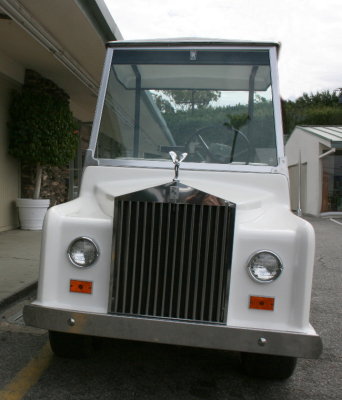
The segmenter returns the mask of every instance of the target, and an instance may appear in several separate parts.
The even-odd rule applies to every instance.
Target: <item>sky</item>
[[[281,48],[279,58],[279,80],[281,97],[293,100],[303,94],[326,90],[334,90],[342,87],[342,0],[336,0],[104,0],[125,40],[126,39],[143,39],[191,37],[213,38],[281,42]]]

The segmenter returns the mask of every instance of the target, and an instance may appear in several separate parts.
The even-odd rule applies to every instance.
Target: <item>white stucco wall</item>
[[[0,232],[18,227],[17,210],[16,212],[15,199],[19,196],[20,184],[20,173],[19,162],[12,157],[8,155],[8,136],[7,129],[8,111],[11,93],[12,90],[18,86],[18,84],[0,71]]]

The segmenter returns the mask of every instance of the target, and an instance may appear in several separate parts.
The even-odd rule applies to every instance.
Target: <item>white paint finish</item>
[[[312,227],[301,219],[294,216],[290,211],[287,179],[284,175],[197,171],[181,171],[180,176],[181,182],[234,202],[237,206],[228,317],[228,324],[234,326],[302,332],[310,332],[309,311],[314,242]],[[169,182],[173,179],[173,170],[161,170],[130,168],[88,167],[84,174],[80,198],[68,203],[50,209],[45,222],[38,298],[37,302],[42,305],[77,310],[106,313],[108,302],[111,254],[113,201],[115,196]],[[251,280],[246,271],[246,263],[252,253],[262,249],[271,250],[280,256],[284,264],[284,272],[276,282],[264,285]],[[89,236],[99,245],[100,255],[96,265],[84,270],[76,268],[68,261],[66,251],[71,241],[80,236]],[[275,311],[248,310],[249,295],[255,295],[275,297]],[[90,280],[94,282],[94,291],[93,295],[69,293],[69,279]]]
[[[275,203],[282,204],[285,208],[289,207],[288,181],[284,175],[274,174],[201,171],[180,170],[180,181],[185,184],[235,203],[240,211],[244,211],[244,218],[255,217],[263,212],[266,207]],[[127,193],[167,183],[173,180],[174,173],[173,168],[160,170],[149,168],[141,169],[135,168],[88,167],[85,171],[81,189],[81,196],[94,194],[100,207],[105,214],[112,217],[114,206],[114,197]],[[101,175],[101,180],[97,179]]]
[[[77,218],[69,217],[59,210],[59,205],[49,210],[44,225],[44,232],[42,244],[41,262],[37,300],[45,305],[94,312],[106,312],[108,301],[111,255],[112,229],[112,220],[104,216],[100,218]],[[81,236],[86,236],[91,238],[97,243],[100,253],[99,257],[95,264],[89,268],[81,269],[72,265],[67,256],[67,248],[73,240]],[[93,281],[93,294],[69,293],[70,279]],[[71,208],[77,203],[86,210],[88,206],[88,200],[83,201],[72,201]]]
[[[262,217],[242,224],[238,213],[237,216],[232,265],[232,269],[228,317],[228,324],[235,326],[257,327],[263,329],[275,329],[295,331],[308,330],[309,322],[309,312],[311,296],[311,287],[314,247],[314,235],[311,226],[282,207],[275,205],[264,212]],[[261,249],[270,250],[277,254],[283,262],[284,270],[279,278],[273,283],[263,284],[252,281],[249,277],[246,268],[247,262],[251,254]],[[275,311],[252,310],[248,308],[250,295],[275,298]]]

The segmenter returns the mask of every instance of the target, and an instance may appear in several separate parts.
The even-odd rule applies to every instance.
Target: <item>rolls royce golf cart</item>
[[[202,40],[163,40],[159,41],[125,41],[109,43],[80,193],[78,199],[49,209],[44,225],[37,301],[25,308],[24,315],[27,324],[49,330],[51,347],[56,354],[69,357],[86,355],[95,337],[104,337],[236,351],[241,353],[242,367],[250,374],[284,379],[292,374],[298,357],[317,358],[322,350],[321,340],[309,322],[310,303],[314,255],[314,231],[306,221],[294,215],[290,210],[288,171],[284,154],[280,101],[277,74],[277,44]]]

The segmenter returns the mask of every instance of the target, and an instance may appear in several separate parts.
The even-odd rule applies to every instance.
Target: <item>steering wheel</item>
[[[205,161],[209,157],[209,161],[213,162],[214,158],[215,158],[208,145],[201,135],[202,131],[206,130],[207,129],[212,128],[212,126],[206,126],[198,129],[193,133],[187,141],[185,145],[186,148],[188,153],[192,155],[196,154],[198,158],[199,158],[203,161]],[[195,142],[196,139],[196,144],[192,142]],[[199,144],[199,146],[196,145]]]
[[[251,147],[250,142],[246,135],[241,131],[228,124],[224,125],[210,125],[197,129],[190,137],[187,141],[185,145],[186,151],[191,155],[196,155],[202,162],[205,161],[220,163],[223,163],[219,158],[212,150],[210,146],[202,136],[202,132],[209,129],[219,129],[222,131],[223,127],[229,128],[223,132],[226,133],[230,133],[234,135],[232,140],[232,144],[230,148],[230,155],[227,154],[227,160],[225,163],[230,163],[234,160],[237,140],[239,136],[243,139],[247,146],[243,151],[243,152],[247,151],[247,155],[246,164],[248,164],[251,152]],[[192,142],[197,138],[196,144],[198,144],[197,148],[191,147]]]

